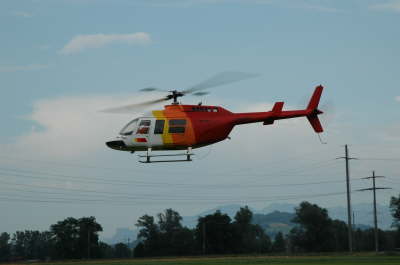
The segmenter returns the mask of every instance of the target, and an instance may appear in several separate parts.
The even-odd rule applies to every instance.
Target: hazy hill
[[[252,222],[261,226],[266,232],[269,236],[274,237],[279,232],[286,234],[292,229],[294,225],[291,221],[294,217],[294,213],[291,213],[276,211],[273,212],[268,214],[254,214]]]

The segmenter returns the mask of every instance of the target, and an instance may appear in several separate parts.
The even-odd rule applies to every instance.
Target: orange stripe
[[[181,145],[192,146],[196,143],[194,131],[192,123],[190,119],[186,113],[183,110],[182,106],[178,105],[176,106],[168,106],[163,112],[164,115],[167,119],[167,123],[168,123],[170,119],[186,119],[187,122],[185,132],[184,134],[169,134],[167,130],[168,135],[170,135],[172,139],[173,145]],[[169,127],[168,124],[167,127]],[[168,128],[165,129],[168,130]]]

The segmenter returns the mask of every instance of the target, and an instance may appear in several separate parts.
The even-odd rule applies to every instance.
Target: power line
[[[99,204],[110,203],[116,205],[122,205],[126,204],[130,205],[135,202],[145,203],[150,201],[147,198],[145,201],[137,200],[114,201],[110,200],[102,200],[92,199],[94,200],[86,199],[76,199],[54,198],[50,198],[46,197],[38,198],[26,196],[17,196],[12,197],[0,195],[0,202],[17,202],[40,203],[57,203],[64,204],[62,203],[93,204]],[[344,194],[344,192],[331,192],[333,193],[315,194],[311,195],[307,194],[291,196],[286,196],[268,197],[260,199],[238,200],[234,199],[230,200],[219,200],[211,199],[208,201],[200,200],[196,199],[191,201],[190,203],[197,202],[235,202],[239,203],[248,202],[258,202],[277,201],[298,200],[298,199],[326,197],[335,196]],[[165,201],[166,197],[154,200],[157,201]],[[185,203],[190,201],[179,201]]]
[[[90,197],[97,196],[101,197],[94,197],[98,200],[108,199],[117,200],[154,200],[158,201],[162,200],[175,201],[185,200],[196,201],[202,200],[203,201],[238,201],[235,197],[235,200],[225,196],[210,197],[213,195],[208,195],[204,196],[196,197],[192,195],[170,195],[148,194],[141,194],[135,195],[118,192],[111,192],[101,191],[82,189],[68,188],[58,187],[49,187],[56,190],[75,192],[85,192],[85,194],[78,194],[78,196]],[[284,195],[268,197],[258,196],[248,196],[243,200],[250,201],[262,201],[267,198],[274,198],[278,199],[283,198],[301,198],[305,196],[311,197],[315,195],[311,194],[308,194],[306,195]],[[44,194],[63,195],[71,195],[76,197],[76,194],[69,194],[65,192],[53,192],[38,190],[23,190],[18,188],[14,190],[16,190],[19,192],[25,192],[42,195]],[[0,181],[2,184],[19,186],[31,188],[50,188],[43,186],[33,185],[22,183],[12,183],[8,182]],[[321,196],[325,194],[317,194],[317,196]],[[59,199],[66,199],[64,198],[56,198]],[[8,191],[10,190],[8,187]],[[328,194],[332,193],[325,193]]]
[[[364,161],[389,161],[396,162],[400,161],[400,158],[359,158],[359,160]]]
[[[64,162],[48,160],[16,157],[0,154],[0,159],[3,159],[11,161],[15,161],[22,162],[20,161],[31,163],[40,163],[50,165],[55,165],[63,167],[81,168],[92,169],[96,169],[109,170],[114,172],[117,171],[126,171],[130,173],[132,172],[132,168],[114,167],[106,167],[95,165],[87,164],[72,162]],[[322,152],[323,151],[317,152],[312,152],[296,156],[293,156],[291,159],[299,160],[299,158],[303,158],[310,155],[314,155]],[[263,163],[263,165],[270,164],[275,165],[280,162],[286,162],[288,158],[276,161],[268,161]],[[229,172],[234,173],[238,172],[238,168],[233,170],[229,170]],[[162,171],[163,173],[168,172],[163,169]],[[246,169],[241,169],[247,171],[252,168]],[[138,168],[136,166],[135,171],[138,171]],[[147,168],[145,171],[148,172]]]
[[[197,188],[240,188],[240,189],[247,188],[254,188],[277,187],[300,186],[314,185],[321,184],[340,183],[344,181],[338,180],[319,181],[309,182],[294,183],[278,184],[256,184],[250,185],[220,184],[192,184],[178,183],[156,182],[132,181],[120,181],[116,180],[115,182],[107,181],[106,179],[98,178],[89,178],[82,176],[76,176],[61,174],[57,174],[39,171],[24,170],[16,169],[0,168],[0,176],[9,176],[26,178],[41,179],[50,179],[54,181],[59,181],[72,180],[77,183],[102,184],[106,184],[112,186],[125,186],[130,184],[143,186],[158,187],[165,187],[165,185],[172,186],[182,187],[186,188],[190,187]],[[32,174],[41,174],[40,176]],[[31,174],[26,174],[26,172],[31,173]],[[14,173],[8,173],[8,171],[12,172]]]
[[[0,157],[6,159],[13,161],[37,162],[46,164],[63,166],[66,167],[84,168],[93,169],[112,170],[114,175],[116,171],[128,171],[131,175],[132,171],[132,168],[123,168],[101,167],[93,165],[82,164],[78,163],[69,163],[54,161],[34,159],[30,159],[13,157],[2,155]],[[313,163],[309,166],[302,168],[297,167],[296,169],[286,169],[267,174],[263,173],[258,176],[264,177],[269,176],[274,177],[279,175],[283,177],[285,176],[290,177],[294,175],[300,176],[299,173],[303,173],[309,171],[313,171],[316,169],[321,168],[324,166],[318,166],[322,163],[331,163],[336,161],[329,159]],[[252,177],[257,175],[253,173],[249,174],[252,168],[248,169],[242,169],[246,171],[245,174],[237,174],[237,172],[243,170],[234,169],[234,172],[229,173],[229,177],[230,176],[241,176]],[[225,169],[225,172],[219,173],[217,171],[216,175],[223,175],[228,174]],[[276,165],[276,162],[271,161],[267,161],[267,163],[263,163],[263,165],[270,163]],[[168,172],[164,169],[158,174],[164,174]],[[147,170],[140,173],[147,173],[150,171]],[[135,168],[135,172],[138,173],[138,168]],[[298,156],[298,158],[304,158],[304,156]],[[281,161],[286,163],[287,159]],[[311,155],[315,154],[317,152],[312,152]],[[113,181],[115,181],[115,176],[113,176]],[[286,172],[292,172],[291,174],[285,173]],[[171,175],[176,173],[175,170]],[[154,173],[152,170],[150,173]],[[165,185],[165,183],[162,184],[159,185]],[[166,183],[168,185],[170,183]]]

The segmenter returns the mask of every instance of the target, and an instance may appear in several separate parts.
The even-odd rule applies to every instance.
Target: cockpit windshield
[[[137,123],[139,119],[137,118],[135,119],[130,122],[124,127],[122,129],[120,132],[121,135],[131,135],[136,128],[137,127]]]

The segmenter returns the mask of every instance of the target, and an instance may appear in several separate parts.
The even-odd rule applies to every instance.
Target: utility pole
[[[375,251],[378,252],[379,251],[378,230],[377,218],[376,199],[376,190],[390,189],[391,188],[381,187],[376,187],[376,184],[375,179],[378,178],[384,178],[384,176],[377,176],[375,175],[375,171],[373,171],[373,173],[371,177],[366,177],[362,179],[372,179],[373,181],[373,188],[361,189],[358,191],[373,191],[373,198],[374,218],[374,229],[375,247]]]
[[[351,197],[350,180],[349,161],[357,158],[353,158],[349,157],[348,145],[346,143],[345,148],[345,155],[344,157],[340,157],[337,159],[345,159],[346,165],[346,177],[347,197],[347,205],[348,225],[348,236],[349,252],[352,253],[353,249],[353,240],[352,223],[352,219],[351,212],[352,214],[351,203]]]

